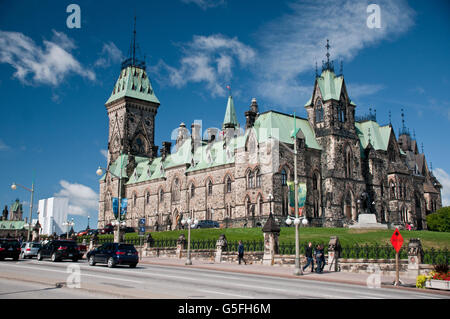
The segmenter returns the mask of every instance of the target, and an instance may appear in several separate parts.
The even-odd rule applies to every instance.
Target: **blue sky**
[[[137,15],[137,35],[141,56],[145,55],[154,90],[161,103],[156,119],[156,144],[170,139],[172,131],[183,121],[188,127],[195,120],[203,120],[203,129],[221,126],[227,101],[226,85],[231,84],[239,122],[245,124],[244,114],[253,97],[257,98],[261,112],[272,109],[307,117],[303,107],[312,93],[316,60],[320,68],[325,55],[326,38],[330,39],[330,52],[337,72],[342,59],[350,98],[357,104],[357,115],[367,114],[369,108],[376,108],[379,124],[387,124],[389,110],[396,133],[401,125],[400,109],[404,108],[407,127],[415,131],[419,145],[423,143],[427,159],[433,163],[434,172],[443,185],[444,204],[450,205],[450,149],[448,145],[450,114],[450,69],[448,61],[450,49],[450,6],[448,1],[260,1],[202,0],[138,1],[72,1],[0,1],[0,165],[0,205],[9,205],[17,198],[24,202],[27,217],[30,193],[24,190],[10,190],[10,183],[15,181],[29,187],[35,173],[36,189],[34,219],[37,211],[37,200],[53,196],[68,197],[77,229],[86,228],[88,214],[93,225],[97,220],[98,180],[95,171],[99,165],[107,165],[103,154],[107,146],[108,121],[104,105],[118,76],[121,60],[127,56],[132,35],[133,17]],[[81,7],[81,28],[68,29],[66,8],[73,2]],[[368,28],[367,6],[375,2],[380,8],[381,28]]]

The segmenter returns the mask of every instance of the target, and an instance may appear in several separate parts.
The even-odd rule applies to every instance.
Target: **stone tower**
[[[348,96],[343,74],[336,75],[334,70],[333,61],[328,60],[330,55],[328,51],[330,47],[327,40],[327,60],[323,62],[321,74],[316,76],[312,98],[305,106],[308,116],[308,120],[315,133],[318,142],[323,149],[321,163],[322,184],[323,194],[322,203],[324,203],[325,219],[325,226],[343,226],[335,223],[344,218],[356,220],[357,215],[356,198],[362,193],[365,188],[361,170],[360,146],[355,126],[355,110],[356,106]]]
[[[109,121],[108,154],[108,165],[117,159],[121,153],[152,158],[156,157],[154,144],[155,122],[155,117],[160,103],[153,90],[150,80],[146,71],[145,61],[141,61],[136,58],[135,51],[135,46],[136,30],[134,29],[131,54],[122,64],[119,76],[115,84],[111,95],[105,104],[108,113]]]

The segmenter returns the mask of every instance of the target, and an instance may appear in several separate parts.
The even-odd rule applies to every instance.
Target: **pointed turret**
[[[238,124],[236,113],[232,96],[230,95],[228,98],[227,106],[223,123],[223,129],[230,128],[235,128],[239,127],[239,122]]]

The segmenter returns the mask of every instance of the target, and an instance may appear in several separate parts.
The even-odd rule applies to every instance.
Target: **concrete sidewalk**
[[[300,280],[310,280],[350,284],[367,286],[370,281],[373,277],[369,279],[370,273],[329,272],[325,269],[322,274],[311,273],[310,267],[305,271],[303,276],[297,276],[293,275],[294,265],[282,266],[270,266],[259,264],[243,264],[224,262],[220,263],[216,263],[212,260],[200,260],[193,259],[190,266],[185,265],[186,258],[181,259],[164,257],[143,257],[140,262],[144,264],[186,267],[221,271],[234,272],[248,274],[277,276],[287,278],[294,278]],[[402,287],[394,287],[392,284],[395,278],[394,276],[386,275],[381,275],[381,287],[386,288],[415,289],[415,278],[408,277],[400,275],[400,279],[402,283]],[[441,291],[434,291],[422,289],[419,291],[424,292],[442,293],[450,295],[450,293]]]

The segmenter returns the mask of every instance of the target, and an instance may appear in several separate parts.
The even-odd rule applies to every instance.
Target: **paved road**
[[[439,298],[448,298],[448,296],[404,290],[383,288],[371,289],[363,286],[335,283],[247,274],[234,273],[222,271],[143,264],[139,264],[137,268],[131,269],[125,266],[111,269],[103,265],[89,266],[85,260],[74,263],[68,261],[54,263],[50,261],[22,260],[16,262],[7,260],[0,263],[0,298],[9,298],[21,292],[21,298],[33,298],[44,295],[49,298],[61,294],[62,298],[77,298],[81,297],[89,298],[93,295],[99,298],[105,297],[114,298],[160,298],[181,299],[192,298],[199,299],[203,298],[220,299],[249,299],[256,298],[260,299],[315,298],[380,298],[384,299],[403,298],[416,298],[420,299]],[[71,272],[79,268],[80,272],[80,288],[67,288],[77,282],[66,279],[78,277]],[[57,284],[62,288],[55,289]],[[24,290],[37,290],[27,292]]]

